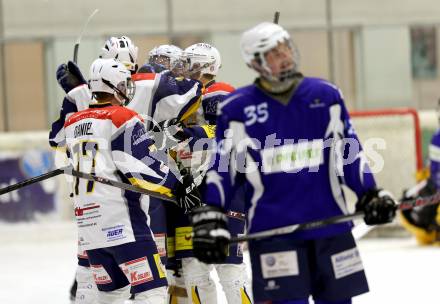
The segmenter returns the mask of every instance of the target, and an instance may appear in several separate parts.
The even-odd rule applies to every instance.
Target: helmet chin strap
[[[282,72],[279,77],[267,77],[261,73],[261,85],[268,91],[275,94],[280,94],[285,92],[289,90],[297,83],[297,79],[302,77],[302,74],[293,69],[286,71]]]
[[[115,99],[117,99],[119,101],[120,105],[126,105],[128,103],[126,99],[124,98],[121,99],[119,93],[115,91],[113,95],[114,95]]]
[[[116,87],[109,81],[103,78],[102,79],[103,83],[104,83],[112,89],[114,90],[114,94],[113,94],[118,101],[119,101],[121,105],[124,105],[128,104],[130,100],[121,90]],[[121,96],[122,98],[122,99],[120,98]]]
[[[260,66],[257,70],[260,74],[263,81],[263,87],[272,93],[279,94],[277,93],[282,93],[290,89],[294,83],[297,76],[302,75],[293,68],[282,72],[278,76],[274,76],[271,71],[266,61],[263,56],[260,56]]]

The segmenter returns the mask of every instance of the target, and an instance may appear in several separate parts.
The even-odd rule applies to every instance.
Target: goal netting
[[[408,189],[417,184],[417,173],[423,168],[422,145],[422,130],[418,112],[410,108],[399,108],[397,109],[385,109],[369,111],[359,111],[351,113],[352,122],[362,144],[369,162],[370,167],[374,168],[375,179],[378,186],[388,190],[394,195],[396,199],[400,199],[404,189]],[[382,226],[374,230],[377,236],[405,234],[400,227],[400,223],[397,217],[391,225]],[[355,195],[347,191],[351,207],[353,208],[356,201]]]

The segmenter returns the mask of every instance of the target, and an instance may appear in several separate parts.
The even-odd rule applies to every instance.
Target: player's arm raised
[[[89,90],[86,85],[87,83],[81,72],[76,64],[70,61],[66,64],[62,64],[57,68],[56,75],[57,80],[62,89],[67,93],[63,100],[59,118],[53,123],[49,135],[49,142],[52,148],[64,147],[65,142],[65,138],[63,126],[68,117],[73,114],[88,107],[88,104],[91,97]],[[78,92],[82,92],[81,94],[87,93],[87,98],[81,98]],[[79,101],[83,99],[83,103]]]

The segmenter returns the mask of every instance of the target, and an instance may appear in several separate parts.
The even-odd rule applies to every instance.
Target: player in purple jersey
[[[402,225],[415,236],[419,244],[426,245],[434,244],[439,246],[440,242],[440,219],[439,204],[431,205],[419,207],[412,209],[403,211],[401,217],[400,217]],[[402,200],[412,199],[418,196],[427,196],[434,195],[440,188],[440,129],[438,129],[432,137],[429,147],[429,166],[428,177],[412,188],[404,192]]]
[[[342,215],[348,213],[341,185],[346,185],[355,192],[358,198],[356,209],[365,213],[364,221],[368,224],[380,224],[392,221],[396,211],[396,204],[389,194],[377,188],[356,134],[353,128],[341,93],[336,86],[322,79],[305,77],[298,70],[298,57],[289,35],[283,28],[276,24],[264,22],[245,32],[241,40],[241,50],[246,63],[260,75],[253,84],[238,89],[219,105],[216,134],[217,148],[215,163],[207,175],[207,187],[204,197],[208,205],[194,210],[192,220],[194,227],[193,245],[195,254],[202,262],[215,263],[224,260],[229,238],[225,213],[236,190],[245,185],[246,192],[245,197],[248,232],[255,232]],[[306,304],[311,295],[315,303],[348,304],[354,296],[367,292],[368,286],[359,253],[351,232],[352,223],[341,223],[280,236],[249,242],[253,279],[253,292],[256,303],[266,301],[273,303]]]

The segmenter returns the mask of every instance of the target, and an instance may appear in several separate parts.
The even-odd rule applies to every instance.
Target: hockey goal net
[[[396,199],[400,199],[404,189],[408,189],[417,184],[417,173],[423,168],[422,145],[422,134],[418,112],[414,109],[408,108],[396,108],[394,109],[387,109],[351,112],[351,118],[355,129],[362,144],[370,166],[374,168],[373,172],[378,186],[388,190],[394,195]],[[398,235],[405,234],[400,228],[399,221],[397,220],[391,225],[387,225],[374,230],[376,236]],[[353,210],[356,200],[354,194],[348,191],[347,196]],[[378,153],[379,159],[375,153]]]
[[[399,109],[387,109],[381,110],[352,112],[351,115],[354,127],[363,145],[372,168],[374,167],[374,171],[377,183],[380,187],[388,189],[398,198],[401,194],[403,189],[411,187],[415,185],[417,172],[422,169],[423,165],[422,152],[421,131],[419,117],[417,111],[410,108]],[[371,150],[376,151],[383,158],[383,163],[372,154]]]

